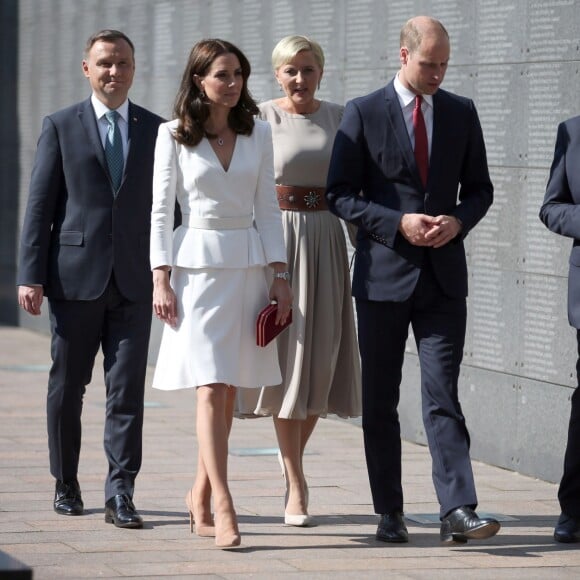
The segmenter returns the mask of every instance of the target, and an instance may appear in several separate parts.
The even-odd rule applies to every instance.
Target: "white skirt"
[[[153,388],[165,390],[173,390],[217,383],[222,383],[239,387],[256,387],[281,384],[276,341],[272,341],[267,347],[256,346],[256,321],[259,311],[269,303],[265,268],[261,266],[242,269],[188,269],[176,267],[172,270],[171,283],[178,300],[178,323],[175,329],[165,324],[153,380]]]

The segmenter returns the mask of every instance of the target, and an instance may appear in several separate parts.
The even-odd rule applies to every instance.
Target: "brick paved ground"
[[[209,579],[336,578],[442,579],[453,578],[485,579],[514,578],[580,578],[580,545],[556,545],[551,537],[558,510],[555,485],[480,463],[474,463],[481,512],[497,514],[504,520],[500,535],[490,540],[452,548],[440,545],[436,520],[437,506],[430,477],[430,457],[425,447],[404,443],[403,461],[406,508],[411,539],[408,545],[384,545],[373,540],[377,519],[372,512],[359,426],[333,419],[321,420],[312,440],[305,467],[309,479],[311,511],[318,525],[305,529],[285,527],[282,522],[284,489],[275,455],[276,443],[270,419],[235,421],[231,440],[230,479],[242,535],[242,547],[232,552],[213,548],[212,540],[191,536],[183,497],[191,483],[196,454],[194,435],[194,390],[166,393],[147,388],[143,469],[137,483],[135,503],[147,522],[143,530],[121,530],[103,522],[103,481],[106,465],[102,448],[104,389],[100,367],[95,373],[85,399],[83,445],[79,477],[87,514],[81,517],[60,517],[52,511],[53,480],[48,472],[45,414],[46,379],[49,360],[49,338],[23,329],[0,327],[0,550],[32,567],[35,579],[92,578],[205,578]]]

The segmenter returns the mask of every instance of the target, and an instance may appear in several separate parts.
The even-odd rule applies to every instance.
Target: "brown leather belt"
[[[305,187],[281,185],[276,185],[277,198],[279,203],[280,209],[294,211],[319,211],[328,209],[325,198],[325,188],[321,187]]]

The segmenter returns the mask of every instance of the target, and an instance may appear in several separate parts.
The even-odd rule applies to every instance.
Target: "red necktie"
[[[428,151],[428,143],[425,123],[421,108],[423,98],[421,95],[417,95],[415,99],[415,106],[413,112],[413,123],[415,143],[414,148],[414,153],[417,165],[423,185],[425,186],[427,182],[428,168],[429,164]]]

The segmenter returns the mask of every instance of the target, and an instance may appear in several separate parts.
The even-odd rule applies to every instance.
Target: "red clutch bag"
[[[258,316],[256,325],[257,333],[257,346],[264,347],[268,344],[281,332],[291,324],[292,320],[292,310],[290,310],[289,314],[284,324],[279,325],[275,324],[276,315],[278,306],[274,303],[267,306],[261,310]]]

